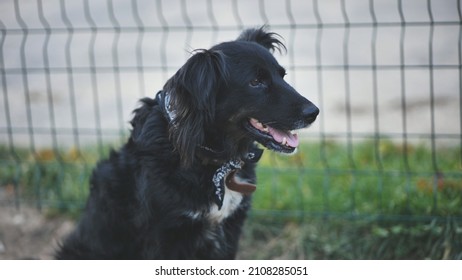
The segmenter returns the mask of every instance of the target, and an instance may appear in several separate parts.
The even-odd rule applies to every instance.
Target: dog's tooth
[[[282,145],[287,145],[287,138],[285,137],[283,137],[282,141]]]

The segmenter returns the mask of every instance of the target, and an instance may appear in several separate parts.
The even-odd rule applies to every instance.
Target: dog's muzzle
[[[296,150],[299,145],[299,141],[298,134],[291,130],[295,130],[307,127],[315,121],[317,116],[319,113],[319,109],[311,103],[310,103],[302,108],[300,115],[300,119],[291,125],[292,128],[287,130],[279,129],[264,123],[254,118],[251,118],[244,122],[243,127],[252,135],[255,140],[267,148],[278,152],[291,154]]]

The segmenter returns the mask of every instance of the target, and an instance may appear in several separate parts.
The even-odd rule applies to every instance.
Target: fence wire
[[[130,114],[142,96],[152,96],[189,56],[189,51],[236,38],[243,28],[265,25],[283,36],[288,49],[287,55],[276,57],[288,70],[288,81],[322,109],[317,124],[302,134],[305,144],[298,155],[288,160],[268,155],[259,168],[259,181],[265,186],[255,199],[255,211],[263,215],[300,216],[307,215],[420,219],[449,216],[462,219],[462,12],[460,0],[394,1],[377,0],[361,1],[232,0],[222,1],[143,1],[92,1],[86,0],[24,1],[14,0],[0,3],[0,70],[2,92],[0,126],[0,202],[18,207],[32,203],[38,208],[81,209],[87,194],[89,174],[96,161],[106,155],[109,147],[121,145],[128,135]],[[294,185],[289,191],[286,184]]]

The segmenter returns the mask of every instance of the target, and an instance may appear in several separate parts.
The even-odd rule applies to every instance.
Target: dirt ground
[[[35,208],[22,206],[18,211],[15,207],[0,205],[0,259],[53,259],[53,255],[59,241],[73,229],[74,222],[62,217],[56,218],[46,218],[44,214],[40,212]]]

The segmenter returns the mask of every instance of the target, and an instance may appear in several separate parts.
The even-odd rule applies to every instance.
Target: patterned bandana
[[[212,178],[212,181],[215,187],[215,202],[218,206],[219,211],[220,210],[223,204],[224,195],[225,193],[225,180],[229,174],[233,171],[241,169],[243,165],[243,162],[239,160],[229,160],[231,161],[227,162],[217,169]]]

